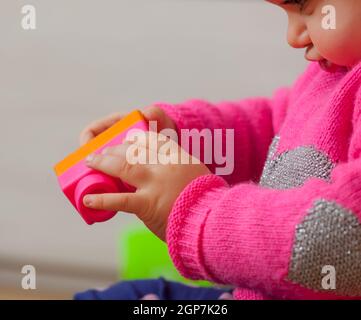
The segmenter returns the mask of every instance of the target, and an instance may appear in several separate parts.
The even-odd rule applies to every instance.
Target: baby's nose
[[[287,37],[287,40],[290,46],[294,48],[304,48],[312,44],[307,28],[307,26],[302,23],[298,22],[289,22]]]

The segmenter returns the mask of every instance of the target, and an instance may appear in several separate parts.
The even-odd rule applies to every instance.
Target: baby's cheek
[[[358,11],[358,9],[352,10],[349,5],[338,5],[336,8],[336,29],[327,29],[321,24],[319,27],[319,34],[316,35],[317,41],[316,46],[324,58],[338,65],[351,67],[361,60],[361,20],[359,14],[356,14],[355,10]],[[361,15],[361,9],[359,11]]]
[[[360,41],[354,41],[352,37],[347,37],[341,36],[343,37],[335,37],[330,39],[329,46],[329,50],[325,56],[329,60],[339,65],[344,66],[351,67],[358,63],[361,59],[361,48]]]
[[[351,33],[341,26],[340,26],[335,30],[319,30],[318,34],[313,39],[314,44],[321,55],[326,59],[335,64],[342,66],[352,66],[356,60],[361,58],[360,53],[360,48],[356,48],[354,42],[350,36],[344,36]]]

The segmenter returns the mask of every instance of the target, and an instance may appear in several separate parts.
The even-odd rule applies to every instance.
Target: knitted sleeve
[[[177,200],[168,219],[167,240],[170,254],[175,265],[183,276],[193,279],[206,279],[219,283],[258,289],[267,295],[279,298],[318,298],[361,297],[361,158],[347,163],[341,163],[333,169],[329,181],[319,178],[310,178],[301,187],[281,190],[268,188],[252,183],[241,183],[231,188],[224,179],[215,175],[208,175],[197,178],[186,187]],[[331,276],[336,273],[336,281],[326,277]]]
[[[178,136],[181,137],[181,129],[187,129],[192,130],[197,129],[200,131],[205,128],[210,129],[213,135],[215,129],[233,129],[234,135],[234,167],[232,173],[223,177],[231,184],[243,181],[252,180],[257,181],[261,173],[263,165],[267,155],[267,151],[275,132],[277,132],[285,117],[288,103],[289,88],[282,88],[277,90],[272,98],[251,98],[242,100],[238,102],[223,102],[218,104],[214,104],[201,100],[191,100],[184,103],[174,105],[163,103],[155,104],[164,110],[174,121],[178,130]],[[213,174],[217,164],[212,159],[213,163],[206,163]],[[222,150],[224,151],[226,147],[226,142],[225,135],[223,135],[222,142]],[[202,154],[204,149],[200,149]],[[188,150],[192,155],[192,150]]]

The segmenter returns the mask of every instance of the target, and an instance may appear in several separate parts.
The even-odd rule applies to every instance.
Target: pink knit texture
[[[237,288],[233,293],[233,295],[234,299],[239,300],[270,300],[270,298],[263,294],[259,291],[253,289],[241,288]]]
[[[251,98],[236,102],[226,102],[214,104],[200,100],[192,100],[182,104],[158,104],[175,122],[178,129],[231,128],[235,129],[235,169],[232,175],[221,177],[213,174],[197,178],[186,187],[178,198],[168,219],[167,240],[170,255],[175,265],[183,276],[193,279],[203,279],[239,287],[234,292],[234,299],[269,299],[337,299],[360,298],[361,295],[349,295],[347,286],[340,291],[320,290],[308,285],[307,273],[298,275],[303,281],[290,281],[290,272],[297,228],[307,216],[317,199],[325,199],[349,210],[361,229],[361,117],[361,63],[349,71],[341,70],[334,73],[323,71],[317,63],[312,63],[291,88],[281,88],[270,98]],[[265,187],[259,184],[271,141],[276,135],[280,137],[276,152],[276,156],[301,146],[311,146],[326,155],[335,165],[331,172],[329,181],[316,177],[309,177],[301,186],[284,189]],[[361,285],[357,278],[352,292],[361,293]],[[351,279],[339,275],[344,283]],[[338,224],[330,232],[337,232]],[[357,243],[360,252],[361,243]],[[209,168],[214,169],[212,163]]]

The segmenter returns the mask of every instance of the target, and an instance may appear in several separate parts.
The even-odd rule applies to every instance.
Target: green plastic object
[[[169,256],[166,244],[159,239],[143,226],[133,226],[120,233],[118,241],[118,276],[120,280],[151,279],[162,277],[168,280],[175,281],[187,284],[191,284],[199,286],[212,286],[214,285],[206,281],[193,281],[183,278],[174,266]]]

